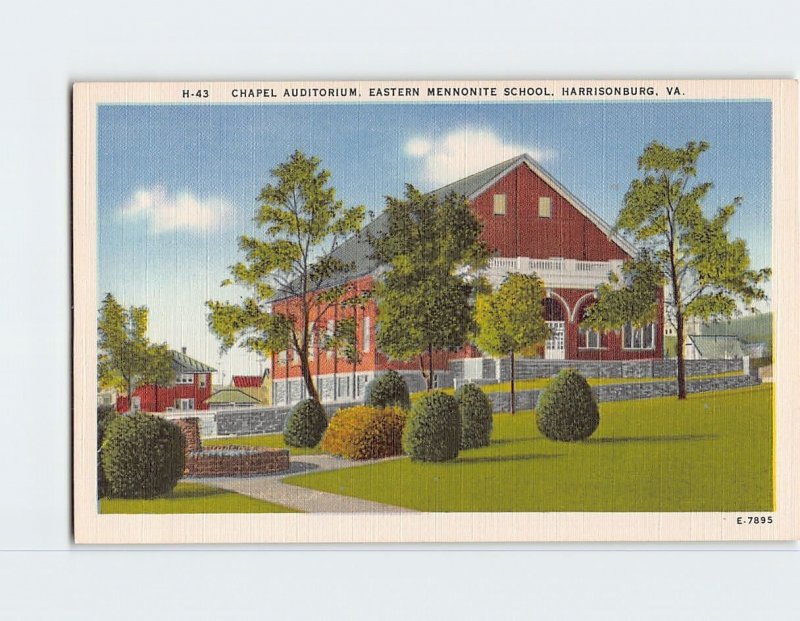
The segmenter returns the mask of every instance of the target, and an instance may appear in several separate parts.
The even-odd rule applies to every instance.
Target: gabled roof
[[[688,338],[695,347],[702,358],[709,359],[722,359],[743,358],[746,354],[738,337],[730,335],[689,335]]]
[[[472,200],[502,179],[506,175],[523,163],[559,194],[580,213],[586,217],[601,230],[605,233],[608,238],[615,243],[630,256],[635,256],[636,248],[621,236],[607,223],[557,180],[527,153],[520,155],[433,191],[437,198],[443,198],[452,191],[465,195],[467,199]]]
[[[578,211],[590,220],[624,251],[630,256],[636,255],[636,248],[613,230],[611,226],[596,214],[544,169],[527,152],[429,192],[441,200],[452,192],[472,200],[523,163],[550,186]],[[369,240],[388,231],[388,214],[383,212],[359,232],[346,240],[331,253],[332,257],[353,265],[353,269],[323,282],[320,288],[324,289],[340,285],[351,280],[373,273],[380,265],[373,257],[373,250]],[[277,301],[287,296],[276,295],[270,301]]]
[[[177,374],[188,373],[186,374],[197,373],[205,373],[214,372],[217,370],[209,366],[190,357],[184,353],[172,350],[171,352],[173,360],[172,361],[173,370]]]
[[[253,376],[234,375],[232,379],[233,384],[236,388],[253,387],[260,387],[263,381],[262,376],[257,375]]]
[[[260,403],[259,399],[241,390],[235,389],[227,388],[218,391],[205,400],[205,404],[228,404],[232,403],[251,404],[256,404]]]

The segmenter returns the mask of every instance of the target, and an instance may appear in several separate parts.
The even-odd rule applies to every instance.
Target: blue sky
[[[157,342],[166,341],[174,348],[187,347],[189,354],[229,374],[259,372],[261,363],[249,354],[236,350],[221,357],[216,339],[207,331],[204,302],[209,299],[229,299],[236,292],[218,287],[230,265],[238,260],[237,236],[254,232],[252,221],[260,189],[271,180],[269,171],[297,149],[320,157],[340,198],[347,204],[362,204],[379,214],[386,195],[401,195],[407,181],[427,191],[526,151],[606,221],[614,222],[644,146],[653,139],[675,147],[701,138],[712,145],[700,161],[698,179],[715,182],[706,204],[710,210],[740,195],[745,200],[732,225],[732,234],[746,239],[756,268],[771,264],[771,110],[768,102],[568,103],[550,102],[533,104],[483,103],[458,104],[198,105],[101,105],[98,117],[98,295],[111,291],[123,304],[147,305],[151,310],[150,337]]]

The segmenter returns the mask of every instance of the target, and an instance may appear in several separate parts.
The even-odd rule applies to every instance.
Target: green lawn
[[[486,448],[463,451],[455,462],[435,464],[415,463],[407,458],[324,473],[297,475],[286,480],[291,484],[427,511],[622,511],[768,511],[773,508],[772,481],[772,385],[691,396],[681,403],[675,397],[601,404],[601,425],[593,437],[582,443],[556,443],[539,435],[532,412],[496,415],[492,444]]]
[[[133,499],[111,499],[105,498],[100,500],[100,514],[177,514],[200,513],[272,513],[297,512],[290,508],[208,486],[195,483],[179,483],[170,494],[158,498],[145,500]]]
[[[322,452],[316,448],[300,448],[290,447],[285,444],[282,433],[245,436],[235,436],[202,440],[203,447],[223,446],[230,445],[259,447],[280,448],[288,448],[290,451],[290,455],[299,455],[318,454]]]

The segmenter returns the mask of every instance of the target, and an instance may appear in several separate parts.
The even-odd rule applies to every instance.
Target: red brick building
[[[205,402],[212,394],[211,374],[215,369],[188,356],[184,348],[182,352],[172,351],[172,364],[175,375],[175,380],[173,384],[166,386],[151,384],[142,385],[133,390],[132,409],[137,411],[152,412],[205,410],[209,407]],[[120,396],[117,400],[117,411],[124,412],[129,411],[128,396]]]
[[[528,155],[523,154],[436,190],[432,194],[442,197],[453,191],[466,196],[483,225],[482,236],[493,254],[485,274],[495,287],[511,272],[535,274],[542,279],[547,289],[545,312],[552,334],[544,349],[544,358],[572,360],[628,360],[662,358],[663,331],[658,323],[642,328],[627,326],[622,330],[603,334],[581,329],[581,321],[587,308],[594,302],[596,287],[607,280],[610,272],[619,270],[624,260],[634,255],[635,249]],[[312,329],[311,368],[323,401],[360,398],[367,382],[382,371],[396,369],[404,373],[412,386],[421,381],[418,361],[406,362],[391,361],[376,348],[377,307],[372,301],[363,308],[352,309],[335,305]],[[369,290],[382,267],[372,259],[368,238],[379,234],[387,227],[386,215],[381,215],[335,250],[337,257],[357,267],[343,278],[357,291]],[[305,396],[297,354],[290,351],[272,355],[273,403],[293,403]],[[361,362],[353,366],[332,352],[319,349],[325,333],[332,331],[338,320],[355,314]],[[467,358],[471,369],[483,368],[481,352],[471,345],[458,354],[436,353],[433,358],[439,384],[444,385],[452,381],[447,363],[455,358]],[[294,302],[285,299],[273,301],[273,311],[287,310]]]

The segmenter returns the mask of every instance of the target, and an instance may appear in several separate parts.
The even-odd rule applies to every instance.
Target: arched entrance
[[[562,304],[555,298],[549,297],[544,300],[545,314],[545,319],[551,333],[550,338],[545,342],[544,355],[545,359],[561,360],[565,358],[565,351],[566,313]]]

